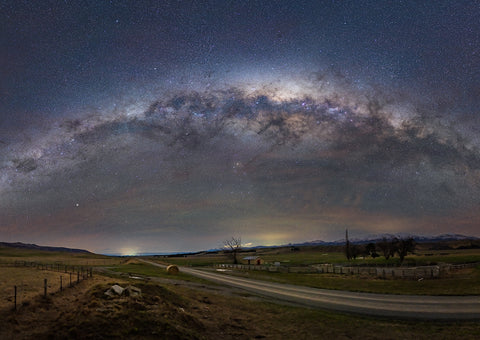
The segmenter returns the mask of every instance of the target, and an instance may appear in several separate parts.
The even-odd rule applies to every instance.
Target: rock
[[[111,286],[104,294],[111,297],[117,296],[121,296],[123,293],[125,289],[120,286],[115,284],[116,285]]]
[[[118,295],[122,295],[124,291],[124,288],[120,287],[122,286],[117,285],[113,285],[111,288],[114,292],[115,293]]]
[[[135,297],[140,297],[142,294],[141,289],[130,285],[125,288],[124,292],[126,296]]]

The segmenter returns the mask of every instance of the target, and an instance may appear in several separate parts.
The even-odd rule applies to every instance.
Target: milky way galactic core
[[[456,24],[445,19],[446,27],[440,26],[447,9],[435,9],[427,20],[421,15],[429,3],[420,3],[416,18],[385,4],[373,14],[346,1],[341,9],[331,2],[318,6],[283,2],[276,8],[248,2],[233,10],[213,1],[214,8],[200,6],[187,21],[182,14],[183,5],[173,9],[166,5],[122,3],[79,8],[57,5],[55,21],[45,5],[25,6],[7,2],[3,5],[2,54],[2,79],[0,110],[0,231],[2,240],[81,247],[100,252],[197,250],[220,246],[222,240],[236,234],[249,244],[278,244],[317,239],[334,240],[342,237],[347,227],[354,236],[387,233],[436,234],[452,232],[478,236],[480,189],[479,59],[479,25],[459,22],[480,8],[462,3],[455,5]],[[392,25],[406,25],[400,33],[384,25],[387,21]],[[456,40],[457,55],[444,47]],[[43,21],[33,16],[33,8],[44,15]],[[409,20],[420,25],[407,30]],[[226,24],[226,31],[211,29]],[[173,23],[167,12],[182,23]],[[83,18],[72,15],[77,9]]]

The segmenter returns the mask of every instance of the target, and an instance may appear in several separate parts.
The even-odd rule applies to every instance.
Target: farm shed
[[[247,261],[248,265],[252,264],[259,265],[263,264],[265,262],[258,256],[247,256],[242,259],[243,261]]]

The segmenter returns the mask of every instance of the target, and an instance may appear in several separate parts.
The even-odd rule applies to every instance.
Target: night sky
[[[101,253],[119,253],[192,251],[218,247],[230,236],[241,237],[245,245],[269,245],[321,239],[329,241],[342,238],[347,227],[352,238],[383,233],[429,235],[456,233],[480,237],[480,2],[469,1],[360,1],[39,1],[1,0],[0,5],[0,241],[82,248]]]

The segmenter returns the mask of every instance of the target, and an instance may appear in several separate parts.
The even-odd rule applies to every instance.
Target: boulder
[[[141,289],[130,285],[125,288],[124,293],[126,296],[135,297],[141,297],[142,294]]]
[[[124,291],[124,287],[123,289],[121,286],[114,284],[111,288],[115,294],[120,295],[122,295]]]
[[[116,285],[111,286],[104,294],[111,297],[117,296],[121,296],[123,294],[124,290],[125,289],[120,286],[115,284]]]

